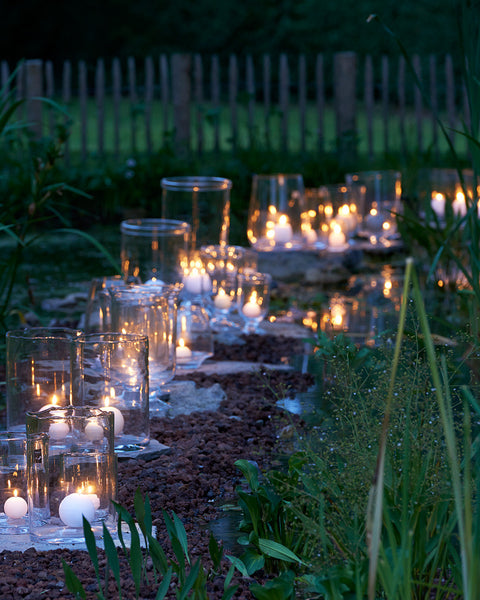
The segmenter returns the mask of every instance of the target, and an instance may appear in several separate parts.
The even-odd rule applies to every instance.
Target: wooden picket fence
[[[363,152],[372,159],[380,153],[430,150],[437,157],[442,150],[442,141],[434,111],[438,111],[447,127],[454,131],[469,117],[465,94],[451,56],[414,56],[412,62],[417,76],[425,89],[422,95],[403,57],[360,57],[351,51],[332,55],[266,56],[227,57],[178,54],[149,57],[142,61],[131,58],[123,62],[115,58],[109,65],[101,58],[93,66],[81,61],[74,65],[68,61],[56,69],[51,61],[29,60],[24,62],[10,85],[14,85],[17,96],[27,98],[27,119],[38,136],[54,130],[55,114],[34,98],[47,97],[69,108],[74,116],[70,149],[83,159],[92,154],[101,156],[108,153],[118,156],[157,151],[166,144],[173,144],[177,150],[187,149],[198,153],[258,146],[286,151],[321,151]],[[0,65],[1,87],[6,85],[15,67],[3,61]]]

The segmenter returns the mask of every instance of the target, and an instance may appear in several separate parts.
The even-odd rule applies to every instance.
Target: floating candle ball
[[[221,310],[228,310],[231,306],[232,301],[229,295],[223,289],[219,289],[218,293],[214,299],[214,303],[215,307]]]
[[[59,406],[59,399],[57,395],[55,394],[53,394],[51,400],[52,401],[48,404],[47,404],[40,408],[40,412],[51,408],[55,408]]]
[[[17,491],[15,489],[14,495],[10,497],[5,501],[4,506],[4,511],[7,517],[16,519],[24,517],[26,515],[28,507],[27,503],[24,498],[17,495]]]
[[[83,524],[83,515],[89,522],[94,519],[95,513],[95,508],[91,498],[85,494],[73,493],[66,496],[61,502],[59,506],[59,514],[60,518],[65,525],[72,527],[81,527]]]
[[[185,345],[185,341],[181,338],[179,340],[179,344],[176,348],[176,358],[178,362],[186,362],[191,359],[192,355],[192,351]]]
[[[69,425],[64,421],[58,421],[50,424],[48,433],[51,439],[58,441],[62,440],[66,438],[70,430]]]
[[[85,434],[88,440],[93,441],[99,441],[104,438],[104,434],[103,427],[97,423],[93,422],[89,422],[85,428]]]
[[[242,308],[242,313],[248,318],[258,318],[261,314],[261,308],[257,301],[257,292],[253,291],[249,299]]]
[[[108,411],[113,413],[114,417],[114,435],[119,436],[123,432],[125,420],[120,410],[113,406],[107,404],[101,408],[103,410]]]
[[[291,224],[288,221],[288,217],[283,214],[279,216],[278,221],[274,226],[274,239],[276,243],[287,243],[291,241],[293,236],[293,232]]]

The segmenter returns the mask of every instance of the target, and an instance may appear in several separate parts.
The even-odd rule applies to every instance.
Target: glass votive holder
[[[61,544],[72,542],[84,543],[83,516],[87,519],[96,538],[103,535],[103,524],[114,533],[116,520],[112,501],[116,501],[117,487],[117,460],[114,449],[114,416],[112,412],[89,407],[75,406],[27,413],[26,419],[27,437],[27,469],[29,528],[32,540]]]
[[[210,327],[215,331],[224,331],[232,328],[237,329],[238,325],[229,318],[236,304],[236,295],[238,284],[237,277],[242,265],[244,254],[240,247],[211,245],[202,247],[201,255],[206,271],[210,278],[211,284],[211,293],[208,298],[208,308],[211,314]]]
[[[64,406],[71,403],[71,356],[73,340],[81,331],[65,328],[53,328],[35,327],[8,331],[6,335],[6,368],[7,430],[25,431],[25,415],[28,410],[39,410],[43,407],[51,405]]]
[[[259,251],[284,250],[291,250],[301,248],[303,243],[302,223],[305,217],[304,202],[304,184],[302,174],[267,174],[265,175],[253,175],[248,218],[247,236],[252,247]]]
[[[393,170],[385,170],[381,171],[368,171],[346,174],[346,180],[347,184],[357,187],[361,196],[362,216],[360,228],[358,234],[362,237],[369,239],[373,243],[398,237],[396,217],[401,211],[401,199],[402,189],[400,172]]]
[[[178,306],[178,299],[181,289],[181,283],[171,285],[155,286],[149,285],[135,286],[125,289],[114,290],[111,295],[112,311],[112,327],[114,331],[133,334],[139,334],[147,337],[149,342],[148,361],[150,396],[167,396],[166,384],[172,380],[175,374],[176,320],[176,313]]]
[[[228,244],[230,221],[230,196],[232,185],[231,180],[221,177],[197,176],[163,177],[161,181],[162,195],[162,217],[166,219],[180,219],[187,222],[191,227],[189,250],[195,250],[206,244]]]
[[[127,287],[127,284],[121,275],[107,277],[95,278],[91,281],[84,318],[84,323],[83,327],[78,326],[86,333],[107,332],[112,330],[111,321],[111,301],[110,290]]]
[[[187,255],[183,256],[180,262],[180,267],[182,275],[182,280],[183,287],[181,296],[191,300],[196,298],[199,301],[206,299],[211,292],[212,286],[212,282],[201,255],[200,251],[195,251]]]
[[[210,324],[210,318],[203,304],[197,304],[188,300],[180,303],[177,314],[176,349],[175,348],[176,366],[176,370],[197,368],[206,360],[214,355],[214,343],[213,334]]]
[[[115,451],[125,453],[144,449],[150,441],[148,358],[149,343],[147,336],[134,333],[116,333],[109,333],[80,335],[75,341],[75,353],[72,366],[72,393],[74,406],[94,407],[113,414]]]
[[[238,280],[237,301],[239,314],[244,324],[243,332],[248,334],[253,333],[261,333],[260,324],[267,315],[269,307],[271,279],[271,275],[267,273],[253,272],[239,273]]]
[[[0,534],[4,535],[28,533],[29,529],[28,514],[28,495],[26,471],[26,434],[18,432],[0,432]]]
[[[328,242],[328,235],[330,230],[329,223],[333,215],[333,209],[330,199],[320,192],[320,188],[305,188],[305,203],[304,212],[302,220],[302,235],[305,247],[320,250],[324,250]]]
[[[176,220],[149,218],[148,219],[126,220],[121,222],[121,255],[122,275],[126,282],[135,284],[148,282],[173,283],[177,282],[182,275],[179,271],[180,257],[187,253],[191,229],[188,223]]]

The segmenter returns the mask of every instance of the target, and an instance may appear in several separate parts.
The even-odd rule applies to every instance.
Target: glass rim
[[[112,345],[125,342],[144,343],[148,346],[148,336],[143,334],[137,333],[107,332],[101,333],[82,333],[74,339],[76,344],[83,345],[90,342],[94,343]]]
[[[35,340],[50,339],[63,339],[67,340],[74,339],[83,332],[78,329],[63,327],[27,327],[20,329],[13,329],[6,332],[6,338],[15,339]]]
[[[160,236],[170,235],[173,234],[182,235],[189,234],[191,230],[191,226],[185,221],[167,219],[153,218],[141,218],[139,219],[128,219],[121,222],[120,227],[122,233],[139,236],[140,235],[150,236],[153,234]]]
[[[232,181],[229,179],[220,177],[200,176],[179,176],[177,177],[165,177],[161,179],[161,186],[163,190],[180,191],[190,191],[195,188],[193,191],[203,192],[210,191],[224,191],[232,189]]]

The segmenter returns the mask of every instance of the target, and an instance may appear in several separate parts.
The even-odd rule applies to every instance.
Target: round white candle
[[[221,310],[226,310],[230,308],[231,306],[232,301],[229,295],[222,289],[220,289],[218,293],[215,297],[214,299],[214,303],[215,307]]]
[[[59,422],[54,422],[50,424],[49,429],[49,434],[51,439],[59,441],[64,439],[68,434],[70,430],[69,425],[64,421],[57,421]]]
[[[125,424],[124,418],[120,410],[113,406],[105,405],[107,406],[102,407],[102,410],[108,411],[113,413],[114,417],[114,435],[119,436],[122,432],[124,428],[124,422]]]
[[[291,224],[288,222],[288,218],[284,215],[280,215],[278,222],[274,226],[274,238],[275,242],[280,243],[287,243],[291,241],[293,236],[293,232]]]
[[[191,359],[192,355],[192,353],[191,349],[187,346],[186,346],[184,341],[181,337],[179,340],[179,344],[176,348],[176,358],[179,363],[186,362]]]
[[[88,440],[93,441],[99,441],[103,439],[104,435],[103,427],[97,423],[93,422],[89,422],[85,428],[85,434]]]
[[[85,496],[91,501],[93,505],[95,510],[97,510],[100,506],[100,501],[99,497],[95,494],[93,493],[85,494]]]
[[[345,245],[346,241],[345,235],[341,228],[338,224],[334,224],[328,238],[328,244],[330,248],[336,249],[341,248]]]
[[[4,511],[7,517],[15,519],[21,518],[25,516],[28,508],[27,503],[23,497],[15,495],[10,497],[5,501],[4,506]]]
[[[95,508],[92,499],[86,494],[73,493],[66,496],[61,502],[59,506],[59,514],[60,518],[65,525],[72,527],[81,527],[83,523],[83,515],[89,522],[94,519],[95,513]]]
[[[257,302],[250,300],[246,303],[245,303],[242,309],[243,314],[248,318],[256,318],[260,316],[261,312],[261,308]]]

